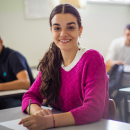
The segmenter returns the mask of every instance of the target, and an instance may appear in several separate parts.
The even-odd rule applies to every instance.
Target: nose
[[[61,37],[65,37],[69,35],[68,34],[66,30],[62,30],[60,34]]]

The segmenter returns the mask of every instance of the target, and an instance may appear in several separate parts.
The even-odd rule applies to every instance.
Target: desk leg
[[[128,122],[128,106],[127,97],[127,93],[125,96],[124,107],[125,105],[125,122],[129,123]]]

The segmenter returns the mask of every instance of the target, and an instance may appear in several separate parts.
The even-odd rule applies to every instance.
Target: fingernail
[[[19,124],[20,125],[23,123],[20,121]]]

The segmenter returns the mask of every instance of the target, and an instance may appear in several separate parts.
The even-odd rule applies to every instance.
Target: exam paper
[[[4,122],[1,122],[0,125],[1,125],[14,130],[29,130],[21,124],[22,125],[17,124],[19,123],[21,119],[17,119],[15,120],[8,121]]]

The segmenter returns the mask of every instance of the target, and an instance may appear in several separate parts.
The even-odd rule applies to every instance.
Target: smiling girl
[[[109,108],[108,79],[105,66],[104,60],[100,53],[95,50],[83,48],[79,46],[78,41],[78,37],[81,36],[83,28],[80,16],[77,10],[72,5],[66,4],[60,4],[53,9],[50,16],[50,29],[54,40],[49,49],[45,54],[38,66],[38,68],[40,71],[38,76],[34,83],[29,90],[29,91],[24,94],[22,104],[22,110],[24,113],[28,113],[29,107],[28,108],[29,99],[32,99],[31,105],[31,109],[30,111],[31,115],[22,119],[19,124],[22,124],[30,130],[34,129],[41,130],[53,127],[58,127],[72,125],[79,125],[93,122],[97,121],[101,119],[108,119],[109,113]],[[53,108],[62,110],[64,113],[57,114],[53,114],[50,110],[41,108],[42,103],[43,99],[47,99],[47,103]]]

